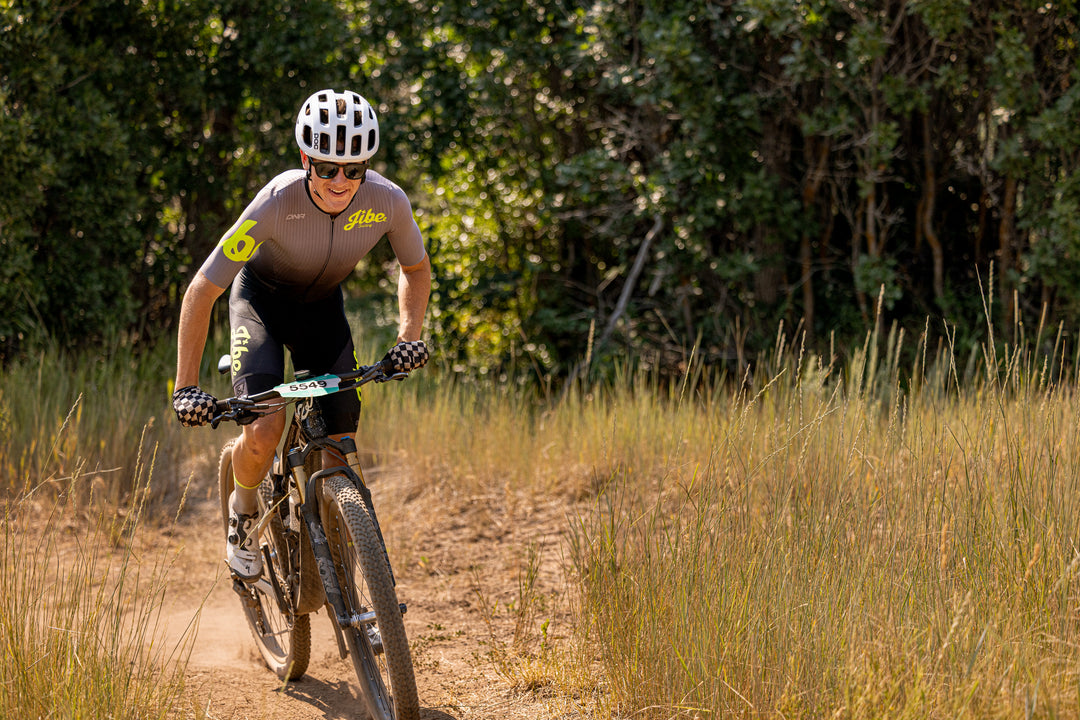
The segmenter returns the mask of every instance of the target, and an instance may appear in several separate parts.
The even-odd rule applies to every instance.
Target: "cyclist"
[[[340,285],[382,236],[386,236],[400,265],[398,285],[399,323],[397,342],[419,340],[430,293],[431,265],[408,198],[399,186],[367,166],[379,145],[379,126],[373,108],[360,94],[327,89],[311,95],[301,107],[294,130],[302,168],[286,171],[269,182],[255,197],[203,263],[184,294],[179,321],[174,410],[184,426],[204,425],[211,419],[215,398],[199,387],[199,371],[214,302],[231,283],[229,306],[233,389],[236,395],[255,395],[284,381],[284,348],[289,348],[295,369],[317,373],[342,373],[358,367]],[[262,572],[257,537],[257,488],[267,472],[284,429],[284,413],[270,413],[244,426],[232,452],[234,479],[225,557],[234,576],[252,581]],[[356,431],[360,408],[359,393],[341,392],[320,399],[329,432],[338,439]]]

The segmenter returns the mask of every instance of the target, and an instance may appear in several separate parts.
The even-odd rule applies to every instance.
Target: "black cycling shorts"
[[[350,328],[347,321],[340,287],[327,298],[310,302],[300,302],[276,293],[244,268],[233,282],[229,305],[233,388],[237,396],[252,395],[269,389],[284,382],[285,362],[284,349],[289,348],[295,372],[306,370],[314,374],[349,372],[358,367]],[[356,432],[360,414],[360,389],[355,392],[345,391],[317,398],[330,434]]]

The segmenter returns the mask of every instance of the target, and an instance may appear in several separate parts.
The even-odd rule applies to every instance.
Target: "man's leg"
[[[334,449],[325,449],[321,452],[322,460],[322,468],[327,469],[333,467],[343,466],[347,465],[346,459]],[[355,438],[355,433],[336,433],[330,435],[331,438],[339,441],[344,438],[351,437]]]
[[[274,452],[284,427],[284,415],[280,413],[262,417],[248,425],[243,426],[243,433],[233,446],[232,456],[233,462],[234,486],[230,498],[230,513],[226,552],[226,559],[234,574],[246,580],[253,580],[261,574],[262,565],[257,536],[258,510],[257,495],[259,486],[273,460]]]
[[[231,502],[233,509],[242,514],[251,514],[257,511],[257,494],[259,485],[269,469],[284,430],[285,414],[280,412],[260,417],[250,424],[243,426],[243,433],[233,446],[232,457],[235,485]]]

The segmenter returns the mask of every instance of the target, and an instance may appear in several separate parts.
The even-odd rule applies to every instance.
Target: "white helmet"
[[[375,113],[370,104],[358,94],[347,91],[339,93],[329,88],[313,94],[304,103],[296,120],[295,137],[298,147],[312,159],[341,162],[362,162],[374,155],[379,146],[379,129]]]

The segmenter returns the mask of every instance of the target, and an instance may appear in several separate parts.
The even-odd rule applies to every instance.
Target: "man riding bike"
[[[431,265],[408,198],[400,187],[367,166],[379,146],[379,126],[372,106],[356,92],[324,90],[311,95],[301,107],[294,130],[303,169],[288,170],[267,183],[203,263],[184,294],[179,323],[177,368],[173,406],[182,425],[203,425],[211,420],[215,398],[199,388],[199,371],[214,302],[231,283],[229,304],[233,389],[237,396],[257,394],[284,381],[284,348],[289,348],[295,369],[319,374],[347,372],[358,367],[340,285],[381,238],[386,235],[401,267],[398,284],[399,318],[398,342],[419,340],[430,292]],[[246,424],[231,453],[234,479],[225,557],[233,574],[246,582],[258,578],[262,563],[254,530],[258,520],[257,490],[271,463],[285,425],[284,413],[270,413]],[[340,438],[356,432],[360,409],[359,393],[343,392],[319,399],[331,435]]]

